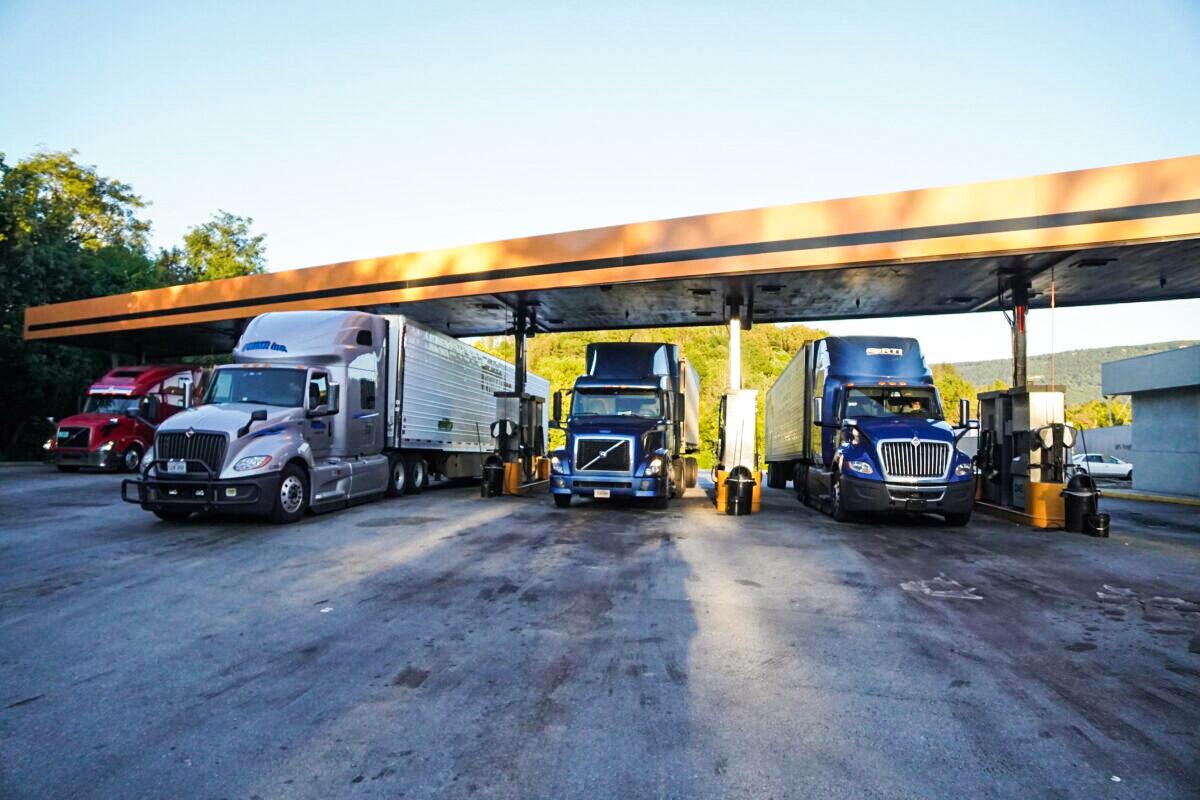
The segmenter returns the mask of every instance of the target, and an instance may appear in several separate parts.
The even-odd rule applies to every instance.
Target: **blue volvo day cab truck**
[[[562,423],[562,392],[555,392],[553,404],[554,427],[566,428],[566,447],[551,453],[551,490],[557,507],[569,507],[573,495],[600,498],[623,496],[652,499],[657,508],[667,508],[670,498],[696,485],[697,461],[689,456],[699,448],[699,380],[694,369],[682,358],[677,344],[616,342],[589,344],[586,351],[586,373],[575,381],[569,418]]]
[[[845,522],[857,512],[928,512],[942,515],[951,526],[968,524],[974,505],[976,477],[972,458],[958,449],[959,439],[979,422],[961,419],[959,428],[946,423],[940,397],[915,338],[850,336],[826,338],[807,343],[782,372],[765,396],[765,446],[769,488],[784,488],[791,479],[799,499]]]

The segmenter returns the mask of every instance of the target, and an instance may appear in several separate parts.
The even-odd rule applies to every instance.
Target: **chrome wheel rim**
[[[131,472],[136,471],[140,463],[140,454],[135,448],[131,448],[125,452],[124,463],[127,470]]]
[[[280,490],[280,499],[283,510],[289,514],[293,514],[301,509],[304,497],[304,489],[302,481],[294,475],[289,475],[283,480]]]
[[[403,462],[397,461],[392,467],[392,483],[395,491],[403,491],[405,487],[405,471]]]
[[[426,472],[426,465],[423,459],[418,459],[416,463],[414,471],[415,483],[417,487],[423,486],[425,482]]]

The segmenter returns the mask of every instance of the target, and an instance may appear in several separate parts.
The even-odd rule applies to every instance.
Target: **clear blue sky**
[[[852,13],[833,3],[271,3],[109,3],[0,0],[0,148],[11,162],[40,148],[77,149],[81,160],[129,183],[148,200],[157,245],[171,244],[218,207],[253,217],[267,239],[272,269],[606,224],[1097,166],[1200,152],[1200,2],[863,3]],[[1057,313],[1057,348],[1200,337],[1200,300]],[[1008,331],[994,314],[907,321],[840,323],[835,330],[916,332],[937,361],[1004,356]],[[1033,353],[1049,349],[1044,313],[1033,316]]]

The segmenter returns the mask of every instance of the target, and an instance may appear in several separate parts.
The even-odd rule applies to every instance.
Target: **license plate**
[[[185,461],[174,459],[167,462],[167,472],[170,474],[182,474],[187,472],[187,466]]]
[[[906,502],[906,511],[924,511],[926,508],[926,501],[923,499],[908,499]]]
[[[606,489],[595,489],[594,492],[594,497],[603,499],[604,498],[610,498],[611,495],[611,491]]]

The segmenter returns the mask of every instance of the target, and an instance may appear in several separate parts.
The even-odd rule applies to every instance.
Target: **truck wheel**
[[[386,497],[397,497],[404,494],[407,486],[407,471],[404,459],[398,455],[389,456],[389,478],[387,488],[385,491]]]
[[[653,498],[652,505],[655,510],[668,510],[670,503],[670,494],[665,494],[660,496]]]
[[[948,513],[944,514],[944,518],[947,525],[955,527],[962,527],[968,524],[972,515],[971,511],[964,512]]]
[[[570,506],[572,498],[572,494],[554,494],[553,497],[554,503],[557,508],[566,508]]]
[[[782,464],[770,462],[767,468],[767,486],[772,489],[786,489],[787,478]]]
[[[426,486],[428,479],[428,467],[424,458],[416,455],[405,456],[406,480],[405,492],[409,494],[420,494]]]
[[[281,474],[280,484],[270,516],[271,521],[278,524],[295,522],[302,518],[309,504],[309,481],[306,472],[295,464],[288,464]]]
[[[143,453],[141,447],[136,444],[131,444],[127,449],[121,459],[121,467],[125,472],[136,473],[141,465]]]
[[[795,465],[793,473],[793,486],[797,499],[806,505],[809,505],[809,500],[807,482],[807,471],[802,465]]]
[[[830,490],[830,514],[837,522],[847,522],[851,520],[853,515],[845,508],[840,485],[840,478],[836,475],[831,479]]]
[[[57,465],[57,469],[61,472],[68,473],[75,473],[79,471],[80,467],[76,465],[63,465],[59,464],[61,465]]]
[[[190,517],[192,512],[181,509],[161,509],[153,512],[158,518],[164,521],[173,523],[186,521]]]
[[[698,463],[696,459],[689,457],[684,460],[685,468],[685,488],[695,488],[697,484],[698,472]]]

